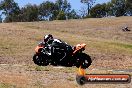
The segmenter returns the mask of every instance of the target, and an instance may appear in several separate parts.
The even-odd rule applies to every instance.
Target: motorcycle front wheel
[[[76,82],[80,85],[84,85],[86,82],[86,78],[83,76],[78,76],[77,74],[76,78]]]
[[[90,56],[84,53],[81,53],[77,55],[76,58],[77,62],[76,60],[76,66],[78,69],[81,65],[81,68],[85,69],[89,67],[91,65],[92,61]]]

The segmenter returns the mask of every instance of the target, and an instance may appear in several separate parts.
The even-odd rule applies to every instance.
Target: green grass
[[[75,78],[72,77],[68,77],[67,80],[70,81],[75,81]]]
[[[123,43],[117,42],[106,42],[107,45],[108,43],[108,47],[110,47],[112,52],[117,52],[121,54],[131,55],[132,51],[132,44]],[[109,50],[109,49],[108,48],[108,50]]]
[[[127,44],[121,43],[115,42],[117,43],[112,42],[109,44],[113,45],[127,49],[132,49],[132,44]]]
[[[0,83],[0,88],[16,88],[16,86],[9,84],[4,83]]]
[[[54,72],[58,72],[71,73],[77,72],[79,70],[75,67],[69,67],[57,68],[53,66],[41,66],[33,65],[35,66],[30,65],[26,65],[26,67],[25,65],[26,71],[41,71]]]
[[[39,66],[35,66],[35,70],[38,71],[49,71],[51,70],[47,67]]]

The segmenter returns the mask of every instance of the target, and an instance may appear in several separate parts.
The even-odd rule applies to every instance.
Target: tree
[[[111,2],[113,6],[112,6],[114,14],[116,17],[123,16],[124,15],[126,10],[124,9],[126,9],[125,6],[125,0],[112,0]]]
[[[35,21],[39,21],[39,13],[38,6],[34,4],[35,5],[27,4],[25,7],[21,8],[21,14],[20,15],[21,21],[28,22]]]
[[[55,4],[57,5],[59,11],[63,11],[63,0],[56,0]]]
[[[109,1],[106,5],[106,8],[107,16],[114,16],[114,12],[112,6],[114,5],[110,2]]]
[[[46,19],[51,20],[57,20],[55,19],[59,20],[63,20],[68,19],[70,18],[68,17],[70,13],[71,9],[71,7],[70,3],[67,2],[67,0],[56,0],[56,2],[54,3],[50,1],[43,2],[43,3],[39,5],[39,10],[40,16],[42,20],[48,20]]]
[[[0,15],[0,23],[2,23],[2,17],[1,16],[3,15]]]
[[[109,10],[108,14],[112,16],[117,16],[115,17],[121,16],[130,15],[131,17],[132,13],[132,0],[111,0],[111,2],[107,3],[107,6]]]
[[[100,5],[102,4],[98,4],[93,7],[90,11],[90,16],[95,18],[99,18],[104,17],[107,15],[106,6],[105,2],[104,4]]]
[[[56,12],[58,9],[56,5],[52,2],[48,1],[44,2],[39,5],[39,13],[42,20],[46,20],[46,19],[50,20],[54,20],[56,16]]]
[[[57,16],[57,20],[66,20],[66,17],[64,12],[62,11],[61,10]]]
[[[69,4],[67,0],[56,0],[56,2],[55,3],[58,8],[58,15],[62,14],[62,12],[64,16],[65,14],[65,18],[68,19],[69,18],[68,15],[69,14],[71,10],[71,7],[70,2]],[[60,17],[59,15],[57,18]]]
[[[76,12],[73,8],[73,10],[66,15],[68,15],[68,19],[77,19],[81,18]]]
[[[126,9],[126,13],[124,14],[131,16],[132,16],[132,0],[126,0],[126,5],[125,3]]]
[[[118,17],[121,16],[130,15],[131,17],[132,13],[132,1],[130,0],[111,0],[111,1],[105,4],[98,4],[93,7],[90,12],[91,16],[94,17],[99,17],[110,16],[114,16]]]
[[[71,10],[71,6],[69,2],[66,0],[56,0],[56,2],[55,3],[50,1],[45,1],[39,5],[36,5],[28,4],[21,8],[19,8],[18,4],[13,1],[15,0],[2,0],[0,3],[0,9],[5,16],[5,22],[18,22],[16,21],[23,22],[39,21],[44,20],[62,20],[71,19],[75,19],[79,18],[79,14],[78,16],[75,10]]]
[[[87,8],[83,7],[81,7],[81,9],[79,11],[80,17],[83,18],[87,17]]]
[[[90,15],[90,9],[92,8],[93,4],[93,2],[94,4],[96,0],[81,0],[81,3],[83,3],[87,5],[87,15]]]
[[[69,18],[68,15],[70,13],[71,7],[70,3],[67,2],[67,0],[64,0],[63,5],[63,10],[66,15],[67,19]]]
[[[4,0],[0,2],[0,9],[2,10],[2,14],[4,14],[6,16],[5,21],[7,22],[18,21],[19,19],[18,20],[19,17],[18,16],[20,12],[20,9],[17,3],[15,2],[13,1],[15,0]]]

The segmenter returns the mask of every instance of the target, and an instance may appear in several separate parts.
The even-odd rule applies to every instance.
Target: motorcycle
[[[33,62],[38,65],[41,66],[45,66],[49,65],[58,66],[56,65],[69,67],[76,66],[78,69],[80,66],[84,69],[88,68],[91,65],[92,61],[90,57],[90,56],[85,53],[82,52],[85,50],[86,44],[82,43],[83,44],[77,44],[76,46],[72,47],[64,42],[60,42],[62,43],[53,44],[50,48],[45,45],[41,44],[37,45],[35,49],[35,53],[33,57]],[[49,53],[50,51],[50,55]]]

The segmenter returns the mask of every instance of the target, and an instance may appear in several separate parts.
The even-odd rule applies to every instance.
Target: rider
[[[45,44],[52,44],[52,43],[54,40],[53,36],[50,34],[46,35],[45,34],[43,41]]]
[[[47,35],[45,35],[43,41],[43,42],[45,45],[49,50],[48,50],[50,53],[49,53],[51,56],[51,51],[51,47],[54,46],[54,50],[52,51],[58,50],[62,50],[63,51],[67,50],[68,51],[67,49],[70,49],[71,51],[72,47],[65,42],[62,41],[58,39],[52,38],[54,37],[50,34]],[[54,52],[53,51],[53,53],[54,53]]]
[[[50,34],[46,35],[45,35],[42,42],[39,43],[40,46],[46,46],[50,44],[52,44],[52,43],[54,39],[52,35]]]

